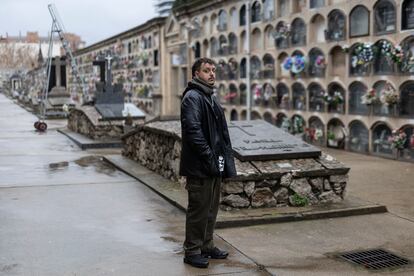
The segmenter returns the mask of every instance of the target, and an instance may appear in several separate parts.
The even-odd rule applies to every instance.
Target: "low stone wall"
[[[221,202],[224,209],[254,207],[296,206],[313,205],[323,203],[339,202],[344,199],[349,169],[329,155],[323,154],[318,158],[266,161],[260,161],[242,162],[236,158],[237,177],[225,181],[222,186]],[[178,175],[181,146],[181,131],[179,121],[170,121],[168,122],[156,122],[141,126],[123,137],[124,143],[123,155],[134,160],[165,177],[175,181],[183,182],[183,178]]]
[[[84,106],[80,108],[73,108],[70,112],[68,118],[68,128],[73,131],[84,135],[94,140],[108,140],[119,139],[124,133],[124,124],[122,120],[114,121],[99,121],[100,115],[93,106]]]

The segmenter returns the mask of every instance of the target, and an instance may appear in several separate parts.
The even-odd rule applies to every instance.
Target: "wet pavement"
[[[0,141],[2,145],[0,153],[0,275],[201,275],[221,274],[240,275],[267,275],[258,269],[256,264],[229,244],[217,237],[218,245],[229,250],[231,255],[228,261],[212,261],[208,270],[199,270],[183,264],[182,242],[183,238],[184,214],[135,180],[102,161],[101,155],[119,154],[119,150],[94,150],[82,151],[66,137],[55,130],[66,125],[64,121],[48,121],[49,130],[45,133],[34,132],[33,123],[38,119],[0,94]]]
[[[33,126],[36,117],[17,106],[0,94],[0,173],[0,275],[238,275],[269,275],[259,268],[264,267],[273,275],[414,275],[413,265],[402,268],[373,272],[338,259],[335,254],[339,252],[380,247],[414,261],[414,181],[414,164],[399,162],[340,151],[328,150],[331,154],[351,167],[348,194],[376,203],[387,205],[390,213],[223,229],[218,229],[216,240],[219,246],[230,251],[230,259],[223,261],[212,261],[208,270],[194,269],[182,263],[182,248],[184,217],[183,213],[137,181],[103,162],[100,157],[110,154],[119,154],[119,150],[94,150],[82,151],[55,129],[65,126],[65,121],[50,121],[48,133],[43,134],[35,133]]]

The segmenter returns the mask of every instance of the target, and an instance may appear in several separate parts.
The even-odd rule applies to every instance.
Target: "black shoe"
[[[227,251],[221,250],[219,248],[215,247],[211,250],[207,251],[202,251],[201,255],[204,257],[214,259],[225,259],[227,258],[229,254]]]
[[[193,255],[185,256],[184,259],[184,263],[186,263],[192,266],[199,268],[207,268],[209,264],[208,259],[204,257],[200,254],[195,254],[197,255]]]

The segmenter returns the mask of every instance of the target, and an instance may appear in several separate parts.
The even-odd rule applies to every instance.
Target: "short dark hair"
[[[211,58],[207,58],[203,57],[205,58],[200,58],[195,61],[192,67],[192,75],[193,79],[195,76],[195,72],[200,70],[201,66],[203,63],[207,63],[215,66],[216,65],[214,60],[210,59]]]

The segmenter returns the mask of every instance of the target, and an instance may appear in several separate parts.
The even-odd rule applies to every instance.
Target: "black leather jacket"
[[[208,95],[196,86],[190,84],[184,93],[181,105],[182,147],[180,165],[180,175],[201,178],[220,177],[227,178],[236,176],[236,172],[228,129],[223,110],[215,98]],[[223,155],[225,161],[224,166],[224,171],[220,174],[218,164],[218,152]],[[220,139],[223,146],[219,149],[213,145],[216,140]],[[215,115],[212,105],[217,105],[220,114]],[[222,135],[217,131],[219,126],[222,128]]]

